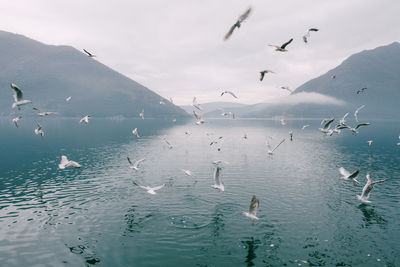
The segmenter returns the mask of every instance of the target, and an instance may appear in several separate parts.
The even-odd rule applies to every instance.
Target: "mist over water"
[[[48,119],[41,121],[46,135],[42,138],[33,133],[35,123],[23,118],[18,129],[7,120],[0,121],[0,262],[5,266],[58,265],[73,266],[91,265],[108,266],[284,266],[312,265],[341,266],[400,266],[400,208],[399,180],[400,174],[400,147],[396,146],[400,132],[400,122],[384,121],[373,121],[356,135],[343,131],[339,136],[326,137],[317,130],[320,121],[288,120],[283,127],[278,120],[210,120],[199,127],[191,121],[174,123],[168,120],[112,120],[92,119],[88,125],[81,125],[74,119]],[[355,196],[360,194],[369,171],[373,180],[389,178],[387,182],[376,185],[371,194],[371,204],[362,204]],[[341,165],[351,172],[360,168],[360,187],[338,180]],[[253,227],[250,220],[241,214],[248,209],[253,194],[260,200],[259,219]],[[225,192],[212,189],[214,160],[224,161],[221,177],[225,187]],[[81,164],[83,168],[58,170],[61,154]],[[153,196],[132,183],[149,186],[166,185]],[[134,160],[145,158],[137,172],[129,168],[127,156]],[[279,143],[283,138],[287,139],[271,156],[267,155],[266,140],[273,146]],[[137,127],[141,138],[137,139],[130,131]],[[180,168],[192,170],[193,176],[184,175]],[[169,149],[163,138],[167,139],[174,148]],[[294,130],[293,142],[289,137],[289,130]],[[304,124],[311,124],[304,130],[300,130]],[[373,139],[373,144],[369,148],[367,141]],[[210,147],[212,141],[219,142]],[[246,132],[248,139],[242,138]]]

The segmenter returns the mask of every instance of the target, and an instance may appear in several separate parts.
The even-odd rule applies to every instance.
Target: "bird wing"
[[[260,75],[260,81],[262,81],[264,77],[265,73],[266,72],[261,71],[260,73],[261,77]]]
[[[38,113],[42,112],[38,109],[39,108],[34,107],[32,108]]]
[[[311,28],[307,31],[311,32],[309,31],[313,31],[316,32],[320,30],[316,28],[315,28]]]
[[[252,9],[251,8],[250,6],[239,18],[239,21],[242,22],[250,15]]]
[[[328,129],[330,125],[334,120],[334,118],[333,118],[328,121],[326,123],[323,128],[326,129]]]
[[[132,166],[137,168],[140,163],[146,159],[144,158],[139,160],[138,160],[134,163],[135,164]]]
[[[345,120],[349,113],[348,111],[342,118],[340,121],[341,124],[344,124],[346,120]]]
[[[82,166],[80,164],[74,161],[69,161],[66,165],[66,167],[72,167],[79,168]]]
[[[132,164],[133,166],[133,164],[128,156],[127,159],[131,166]]]
[[[92,54],[85,49],[83,49],[84,52],[90,56],[94,56]]]
[[[355,110],[354,114],[354,118],[355,116],[357,123],[358,121],[358,113],[361,109],[365,107],[365,105],[363,105],[361,106]]]
[[[348,176],[349,179],[353,179],[357,177],[359,173],[359,170],[356,170],[355,172]]]
[[[306,43],[308,43],[307,36],[305,34],[303,37],[303,41]]]
[[[155,191],[160,189],[164,187],[165,185],[166,184],[162,184],[162,185],[151,188],[152,189]]]
[[[388,180],[389,179],[382,179],[384,180],[380,180],[372,182],[372,185],[380,183],[382,183]]]
[[[235,98],[237,98],[237,97],[234,93],[230,91],[225,91],[230,94]]]
[[[340,166],[339,171],[341,174],[342,175],[345,177],[349,177],[350,175],[350,174],[345,168],[341,167]]]
[[[197,120],[200,120],[201,118],[200,114],[199,116],[195,111],[193,111],[194,115]]]
[[[286,46],[290,44],[293,40],[293,38],[290,39],[290,40],[285,43],[279,48],[284,49],[285,49]]]
[[[256,215],[258,211],[259,205],[259,201],[256,197],[255,195],[254,195],[251,200],[250,206],[249,209],[249,213]]]
[[[361,123],[359,124],[354,128],[357,129],[362,126],[367,126],[371,124],[369,123]]]
[[[278,148],[285,140],[284,138],[272,151],[272,152]]]
[[[214,172],[214,180],[216,185],[220,185],[221,183],[220,177],[220,173],[221,167],[216,166]]]
[[[236,22],[229,30],[225,35],[224,38],[224,40],[226,40],[231,36],[233,32],[236,27]]]
[[[13,95],[15,102],[19,101],[23,99],[23,94],[22,92],[16,84],[12,83],[11,84],[11,88],[14,90],[15,94]]]

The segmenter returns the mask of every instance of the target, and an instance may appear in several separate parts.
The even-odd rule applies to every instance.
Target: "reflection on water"
[[[307,265],[332,266],[400,266],[400,224],[400,196],[397,190],[400,184],[400,149],[395,145],[400,128],[396,123],[374,122],[356,135],[344,132],[340,136],[324,137],[317,130],[319,121],[288,121],[284,127],[279,122],[258,120],[210,120],[208,124],[197,126],[191,122],[174,124],[166,121],[136,120],[115,121],[94,119],[87,125],[83,126],[72,120],[46,120],[42,122],[48,132],[44,138],[36,138],[29,124],[23,124],[17,129],[8,122],[0,121],[1,148],[0,161],[0,260],[4,266],[30,266],[34,264],[78,266],[92,265],[111,266],[259,266]],[[371,192],[371,205],[360,204],[356,197],[361,192],[367,170],[376,179],[390,178]],[[338,168],[343,166],[347,169],[360,169],[360,187],[339,180]],[[226,191],[222,192],[212,189],[214,160],[223,160],[222,178]],[[260,200],[259,219],[254,225],[241,213],[247,210],[252,194]],[[284,143],[268,158],[265,142],[268,138],[274,144],[288,137],[290,128],[295,132],[293,141]],[[82,164],[82,168],[58,170],[57,166],[62,154]],[[153,196],[134,184],[167,185]],[[130,170],[127,155],[132,159],[145,158],[138,171]],[[142,138],[138,139],[131,134],[133,128],[139,128]],[[194,174],[188,177],[179,169],[190,169]],[[172,150],[165,144],[164,137],[173,146]],[[211,142],[218,139],[219,150]],[[374,143],[369,147],[365,141],[372,139]],[[304,130],[300,130],[303,124],[311,124]],[[243,132],[247,133],[247,139],[242,138]]]

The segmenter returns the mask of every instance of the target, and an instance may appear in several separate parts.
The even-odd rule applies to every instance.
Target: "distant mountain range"
[[[225,111],[225,108],[227,112],[233,109],[245,107],[248,105],[244,104],[230,102],[211,102],[202,104],[201,103],[202,113],[206,115],[211,112],[217,112],[221,113],[220,108],[224,109]],[[180,107],[190,114],[193,114],[193,110],[197,110],[191,105],[185,105]]]
[[[24,98],[34,102],[23,107],[23,112],[26,113],[36,107],[44,111],[56,111],[62,116],[82,116],[88,114],[98,117],[111,117],[115,116],[138,117],[141,110],[145,110],[145,117],[167,118],[188,116],[186,112],[147,88],[102,64],[94,58],[89,57],[81,51],[69,46],[62,46],[46,45],[28,38],[21,35],[0,31],[0,115],[6,115],[10,114],[13,101],[13,91],[10,87],[10,82],[18,85],[24,93]],[[67,103],[66,98],[71,96],[71,100]],[[160,104],[161,98],[165,104]]]
[[[283,115],[289,117],[328,117],[333,116],[337,117],[342,116],[347,112],[353,113],[356,108],[364,104],[365,106],[360,113],[362,117],[367,119],[380,118],[395,118],[400,119],[399,112],[400,108],[398,103],[400,99],[400,43],[394,42],[392,44],[365,51],[352,55],[335,68],[320,76],[307,82],[299,87],[289,96],[273,103],[262,103],[240,107],[234,107],[229,110],[235,113],[237,117],[247,118],[250,117],[271,117]],[[220,116],[218,111],[215,110],[203,115],[206,117],[215,117]],[[367,88],[362,92],[356,93],[360,88]]]

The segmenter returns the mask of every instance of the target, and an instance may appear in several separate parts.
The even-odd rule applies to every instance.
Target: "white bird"
[[[45,116],[54,114],[58,114],[55,112],[41,112],[38,108],[34,107],[33,108],[37,113],[38,115],[42,117]]]
[[[139,136],[137,128],[136,128],[132,131],[133,135],[134,135],[138,138],[140,138],[140,136]]]
[[[161,105],[165,105],[165,103],[161,98],[159,104]]]
[[[342,176],[338,179],[347,181],[352,182],[354,186],[358,186],[358,182],[359,183],[356,179],[359,173],[359,170],[354,171],[351,175],[345,168],[341,167],[340,166],[339,171]]]
[[[366,178],[367,178],[367,182],[364,187],[363,187],[361,196],[357,195],[357,197],[361,202],[366,203],[370,203],[372,202],[368,200],[370,196],[370,193],[374,187],[375,184],[382,183],[388,180],[389,179],[379,180],[374,182],[371,178],[369,173],[367,173]]]
[[[74,161],[72,161],[68,160],[66,156],[64,154],[62,157],[61,155],[61,160],[59,166],[58,164],[59,169],[64,169],[68,167],[80,168],[81,166],[80,164]]]
[[[311,125],[303,125],[302,127],[302,131],[303,130]]]
[[[164,187],[165,185],[166,184],[162,184],[162,185],[154,187],[145,186],[139,185],[140,188],[141,186],[141,188],[146,190],[147,192],[148,193],[154,195],[157,193],[155,191],[160,189]]]
[[[86,116],[80,119],[79,123],[83,123],[83,122],[87,124],[88,124],[89,120],[91,117],[90,115],[86,115]]]
[[[23,100],[23,93],[16,84],[12,83],[10,85],[14,92],[13,99],[14,97],[14,103],[12,104],[12,108],[13,108],[17,107],[19,111],[20,110],[20,106],[30,103],[32,103],[32,101],[30,100]]]
[[[18,124],[19,120],[23,117],[21,116],[17,116],[19,117],[16,117],[12,119],[12,123],[14,123],[14,124],[18,129]]]
[[[359,122],[358,118],[358,114],[361,109],[365,107],[365,105],[363,105],[361,106],[355,110],[354,115],[355,118],[357,122]]]
[[[373,140],[369,140],[368,142],[367,140],[368,146],[371,146],[373,142]]]
[[[252,221],[252,225],[254,225],[255,220],[259,220],[259,219],[256,215],[258,211],[259,207],[259,201],[254,194],[253,196],[250,203],[249,212],[243,212],[243,215],[251,219]]]
[[[173,147],[169,141],[165,138],[163,138],[164,141],[167,145],[169,149],[172,149]]]
[[[225,94],[229,94],[233,96],[234,98],[238,98],[232,91],[228,91],[226,90],[222,92],[221,95],[222,96]]]
[[[43,137],[44,135],[44,130],[43,132],[42,127],[39,123],[35,122],[37,123],[37,128],[35,128],[34,133],[37,135],[39,135]]]
[[[286,90],[290,92],[291,94],[292,92],[292,90],[287,86],[281,86],[280,88],[284,90]]]
[[[275,150],[286,140],[284,138],[276,147],[272,149],[272,148],[269,143],[267,139],[267,141],[266,144],[268,149],[267,153],[270,155],[272,155]]]
[[[175,123],[177,121],[175,117],[172,121],[173,122]]]
[[[339,124],[344,125],[346,125],[346,117],[347,117],[349,113],[348,112],[340,119]]]
[[[200,117],[202,116],[198,115],[194,110],[193,112],[195,117],[197,121],[194,123],[198,125],[201,124],[205,123],[205,120]]]
[[[87,57],[97,57],[93,54],[92,54],[85,49],[82,50],[89,56]]]
[[[369,123],[359,123],[359,124],[354,127],[355,128],[346,125],[349,130],[356,134],[360,132],[357,131],[358,128],[362,126],[367,126],[371,124]]]
[[[193,107],[197,108],[198,110],[202,110],[201,106],[197,101],[196,97],[194,97],[192,103]]]
[[[144,109],[142,109],[142,110],[139,114],[140,117],[143,121],[144,119]]]
[[[130,167],[130,168],[136,170],[136,171],[140,170],[138,169],[138,165],[143,161],[146,159],[145,158],[135,161],[135,163],[132,163],[129,157],[127,157],[127,159],[131,166]]]
[[[320,131],[326,134],[330,134],[330,136],[333,132],[333,130],[330,131],[330,126],[331,124],[334,120],[334,118],[330,119],[326,120],[327,119],[322,120],[321,125],[324,123],[325,123],[323,127],[318,129],[320,130]]]
[[[230,37],[235,29],[236,28],[240,28],[242,22],[248,17],[251,12],[251,7],[249,7],[239,18],[236,22],[229,30],[225,35],[224,38],[225,41]]]
[[[293,38],[291,38],[291,39],[280,46],[278,45],[268,45],[274,47],[275,47],[275,51],[276,51],[284,52],[289,51],[285,49],[287,45],[289,45],[293,40]]]
[[[193,174],[192,171],[183,169],[179,169],[187,175],[190,176]]]
[[[221,180],[220,176],[220,172],[222,169],[222,167],[219,167],[217,164],[214,170],[214,185],[212,185],[212,187],[221,191],[224,191],[224,186]]]
[[[69,102],[70,101],[72,97],[70,96],[66,98],[66,102]]]
[[[307,34],[303,36],[303,41],[306,43],[308,43],[308,39],[310,36],[310,32],[312,31],[316,32],[320,30],[316,28],[312,28],[308,29],[308,30]]]

